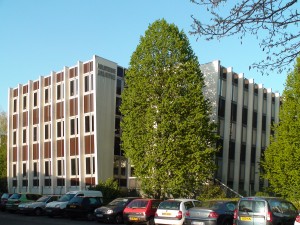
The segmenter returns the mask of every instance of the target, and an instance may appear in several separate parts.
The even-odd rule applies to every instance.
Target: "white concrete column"
[[[39,120],[38,130],[39,150],[39,164],[38,168],[39,174],[39,193],[42,194],[44,193],[44,177],[45,179],[44,170],[44,124],[44,91],[45,93],[44,84],[44,78],[42,75],[39,80],[39,92],[38,96]]]
[[[50,122],[51,122],[51,145],[50,149],[51,153],[51,166],[50,170],[51,172],[50,176],[51,182],[51,188],[50,193],[53,194],[54,194],[54,190],[57,185],[56,174],[57,161],[56,160],[56,89],[56,79],[57,75],[56,72],[51,72],[51,86],[50,84],[51,90],[51,101],[50,106],[51,110],[50,112],[51,118]]]
[[[228,176],[229,170],[229,146],[231,135],[231,110],[232,90],[232,78],[233,74],[232,71],[232,67],[228,67],[230,68],[227,68],[226,82],[226,93],[225,106],[224,127],[223,151],[222,166],[222,182],[227,185]]]
[[[245,166],[245,173],[244,190],[245,190],[247,194],[249,194],[250,186],[251,163],[251,157],[252,137],[252,131],[253,111],[254,91],[254,81],[253,79],[249,79],[248,90],[248,98],[247,125],[247,130],[246,147]]]
[[[259,84],[258,87],[258,102],[257,119],[257,123],[256,142],[256,148],[255,165],[254,172],[255,170],[254,179],[254,191],[257,192],[259,191],[260,170],[261,146],[262,128],[262,124],[263,112],[262,114],[263,108],[263,89],[264,89],[262,84]]]
[[[28,111],[28,132],[27,130],[28,139],[27,137],[28,143],[28,148],[27,165],[28,173],[27,171],[28,187],[28,192],[30,193],[32,192],[33,182],[33,167],[32,163],[33,157],[33,152],[32,154],[33,148],[32,128],[33,114],[33,105],[32,100],[33,96],[32,91],[33,93],[33,83],[34,82],[30,81],[28,83],[28,93],[27,97]]]
[[[243,107],[244,87],[244,75],[242,72],[238,77],[238,90],[237,109],[237,113],[236,128],[235,147],[235,153],[234,172],[234,176],[233,189],[238,192],[239,190],[240,170],[240,156],[241,152],[242,134],[242,121]]]
[[[83,63],[78,64],[78,73],[80,77],[79,82],[79,87],[78,104],[78,123],[79,129],[78,140],[78,144],[79,152],[78,150],[79,164],[79,176],[78,174],[79,182],[79,187],[80,191],[85,189],[84,181],[83,183],[84,178],[83,171],[86,168],[83,168],[83,163],[82,154],[84,154],[84,131],[85,133],[84,126],[84,87],[85,83],[84,82],[84,70]]]
[[[70,93],[69,88],[70,84],[69,79],[69,69],[68,67],[64,67],[64,100],[63,104],[64,108],[63,114],[64,122],[64,135],[63,139],[64,143],[64,154],[62,166],[63,166],[64,172],[63,178],[65,179],[64,192],[65,194],[67,191],[67,178],[66,180],[67,168],[66,166],[67,162],[67,156],[69,153],[70,152],[66,150],[69,149],[69,128],[68,130],[70,120],[69,117],[70,114],[69,109],[69,103],[70,105],[69,99]]]
[[[22,148],[22,144],[23,134],[22,135],[23,130],[22,121],[23,123],[22,114],[22,110],[23,100],[22,95],[23,97],[22,91],[22,87],[23,87],[20,83],[18,86],[18,94],[17,113],[17,186],[16,191],[18,192],[22,192],[22,152],[23,152]]]
[[[271,127],[272,111],[272,93],[271,89],[267,89],[267,109],[266,126],[266,147],[268,147],[270,143]],[[280,121],[279,120],[277,116],[277,122],[275,118],[275,123],[277,123]],[[275,106],[276,108],[276,103]],[[279,108],[279,103],[278,106]]]
[[[12,166],[13,150],[13,107],[13,90],[14,89],[10,88],[8,90],[8,103],[7,130],[7,154],[7,178],[8,190],[11,194],[13,191],[12,184],[13,170]]]

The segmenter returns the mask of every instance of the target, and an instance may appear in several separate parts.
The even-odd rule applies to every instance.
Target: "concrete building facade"
[[[120,97],[125,69],[113,62],[94,55],[93,59],[86,62],[79,62],[73,67],[64,67],[62,71],[54,72],[47,76],[41,76],[38,80],[32,81],[9,90],[8,127],[8,188],[10,192],[26,192],[48,194],[54,193],[59,194],[72,190],[85,189],[109,178],[113,177],[119,181],[121,186],[126,186],[125,160],[119,148],[120,130],[120,114],[117,109],[121,102]]]
[[[27,192],[45,194],[59,194],[74,190],[82,190],[113,177],[119,182],[120,187],[134,188],[138,187],[138,183],[129,164],[120,147],[120,128],[121,114],[119,110],[121,103],[121,93],[124,86],[125,69],[116,63],[95,55],[90,61],[80,62],[71,67],[64,67],[60,72],[52,72],[47,76],[40,76],[38,80],[32,81],[14,88],[9,89],[8,128],[8,188],[10,192]],[[278,122],[278,116],[280,100],[279,94],[275,93],[250,79],[246,79],[243,74],[235,74],[231,68],[224,68],[218,60],[210,63],[201,65],[201,69],[205,77],[206,86],[204,92],[211,102],[213,111],[212,118],[218,125],[220,153],[216,156],[216,162],[219,167],[215,177],[238,192],[244,191],[248,193],[259,191],[263,184],[259,177],[260,170],[259,165],[261,154],[269,144],[271,131],[269,126],[274,122]]]
[[[261,169],[259,165],[262,153],[270,143],[271,128],[271,124],[275,122],[279,123],[279,114],[280,98],[279,93],[273,93],[271,88],[264,88],[262,84],[256,84],[253,79],[249,79],[245,78],[243,73],[239,74],[235,73],[232,67],[226,68],[221,65],[219,60],[213,62],[201,65],[201,69],[205,77],[206,86],[204,92],[211,102],[213,111],[212,118],[218,125],[218,132],[220,139],[217,145],[221,150],[216,157],[218,168],[216,176],[223,183],[240,193],[252,194],[262,190],[261,188],[268,184],[259,178]]]

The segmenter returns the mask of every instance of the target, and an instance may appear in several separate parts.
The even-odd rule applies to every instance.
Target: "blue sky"
[[[73,66],[79,61],[91,60],[93,55],[97,55],[115,62],[124,67],[128,67],[131,55],[150,24],[156,20],[164,18],[169,23],[173,23],[187,34],[191,45],[201,64],[220,59],[222,65],[226,67],[233,67],[234,72],[243,73],[246,78],[253,78],[256,83],[262,83],[264,87],[269,88],[282,94],[287,74],[262,75],[254,70],[248,70],[250,64],[265,58],[264,53],[259,49],[258,42],[255,37],[247,37],[241,45],[237,37],[230,38],[208,42],[202,39],[189,35],[192,23],[191,14],[195,16],[202,21],[209,19],[206,10],[192,3],[188,0],[74,0],[0,0],[0,91],[0,111],[7,111],[8,103],[8,88],[16,88],[18,84],[24,84],[31,80],[36,80],[41,76],[47,76],[53,71],[60,71],[65,66]]]

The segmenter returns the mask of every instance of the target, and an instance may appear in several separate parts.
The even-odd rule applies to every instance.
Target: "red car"
[[[141,223],[149,225],[154,225],[154,218],[157,208],[161,201],[162,200],[150,199],[136,199],[127,205],[123,212],[123,218],[126,225],[131,225],[135,223]]]

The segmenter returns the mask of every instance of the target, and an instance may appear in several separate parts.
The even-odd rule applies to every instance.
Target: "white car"
[[[162,224],[177,225],[182,225],[184,221],[187,210],[194,207],[201,206],[201,201],[200,201],[193,199],[169,199],[171,200],[166,200],[160,203],[157,209],[154,220],[156,225]]]

